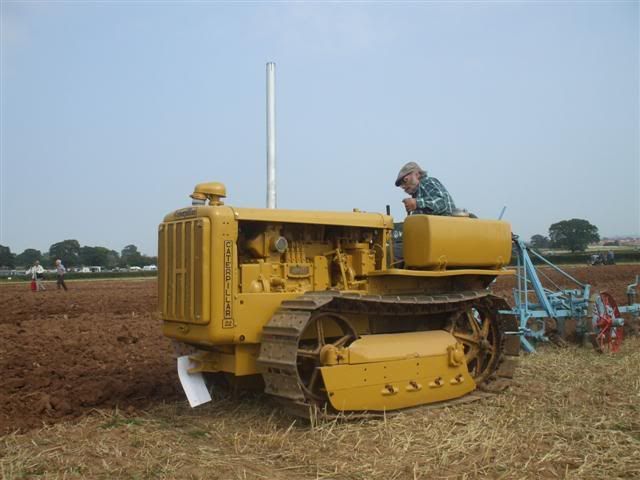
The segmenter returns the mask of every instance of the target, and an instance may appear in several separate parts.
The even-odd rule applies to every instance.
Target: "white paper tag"
[[[205,383],[202,373],[189,373],[188,369],[195,366],[190,360],[188,355],[177,357],[177,363],[179,378],[190,405],[192,408],[207,402],[211,401],[211,397]]]

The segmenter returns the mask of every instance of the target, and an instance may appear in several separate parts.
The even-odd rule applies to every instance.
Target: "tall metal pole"
[[[276,209],[276,132],[275,109],[275,62],[269,62],[266,64],[267,82],[267,208]]]

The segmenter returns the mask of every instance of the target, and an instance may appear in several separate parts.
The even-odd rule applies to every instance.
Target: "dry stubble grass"
[[[87,478],[284,479],[347,478],[352,479],[511,478],[569,478],[573,479],[640,478],[640,339],[629,339],[619,355],[598,355],[588,348],[544,349],[541,353],[523,357],[515,385],[509,392],[475,403],[434,410],[418,409],[380,420],[307,424],[292,420],[264,402],[263,397],[238,401],[222,398],[209,405],[192,411],[184,403],[160,406],[147,412],[128,415],[117,412],[98,412],[76,424],[61,424],[25,434],[4,436],[1,448],[1,472],[4,479],[31,478]]]

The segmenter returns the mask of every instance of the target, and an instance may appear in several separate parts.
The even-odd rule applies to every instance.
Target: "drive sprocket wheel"
[[[334,313],[318,312],[310,318],[302,333],[298,342],[296,363],[299,383],[307,399],[320,403],[326,402],[327,398],[321,376],[320,368],[323,364],[322,359],[324,352],[332,348],[338,349],[347,346],[358,338],[356,330],[344,316]]]
[[[464,310],[456,312],[450,317],[446,330],[450,333],[463,345],[468,371],[478,385],[486,381],[496,369],[499,363],[502,347],[502,334],[496,312],[482,304],[478,304]]]

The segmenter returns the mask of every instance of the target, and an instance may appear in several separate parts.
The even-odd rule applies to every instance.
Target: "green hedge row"
[[[579,252],[574,253],[552,254],[543,255],[549,262],[556,264],[587,264],[590,262],[593,252]],[[640,262],[640,252],[629,251],[627,252],[615,252],[615,263],[629,263]],[[541,260],[534,256],[530,255],[534,264],[544,264]],[[515,265],[515,256],[512,259],[512,265]]]
[[[65,279],[87,279],[110,278],[120,278],[143,277],[157,277],[157,271],[138,271],[136,272],[106,272],[86,273],[74,272],[65,274]],[[47,275],[48,277],[56,279],[56,274],[52,273]]]
[[[137,272],[101,272],[91,273],[69,272],[65,274],[65,280],[90,280],[97,279],[120,278],[157,277],[157,271],[139,271]],[[45,281],[55,281],[57,278],[56,274],[47,272],[45,275]],[[12,281],[30,280],[30,277],[29,277],[24,274],[12,277]],[[1,277],[0,281],[8,281],[6,277]]]

